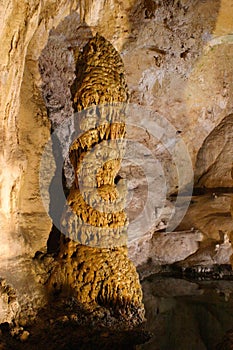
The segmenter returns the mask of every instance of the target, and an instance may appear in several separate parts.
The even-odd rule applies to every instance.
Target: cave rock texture
[[[78,300],[90,305],[93,300],[101,307],[107,307],[122,316],[125,306],[126,318],[134,314],[141,317],[141,289],[133,262],[138,266],[150,261],[158,265],[184,261],[185,266],[191,264],[229,264],[232,253],[232,151],[233,89],[232,85],[233,29],[233,5],[231,0],[180,0],[164,1],[158,0],[94,1],[90,0],[18,1],[8,0],[0,3],[1,39],[0,72],[1,163],[0,174],[0,217],[1,227],[0,286],[1,322],[9,322],[16,318],[23,324],[26,317],[34,318],[38,311],[47,304],[52,293],[75,295]],[[82,112],[94,104],[127,102],[139,107],[134,109],[137,127],[128,128],[127,139],[141,144],[141,162],[130,163],[123,153],[131,148],[120,144],[120,156],[99,166],[94,181],[98,184],[94,196],[85,187],[82,193],[103,205],[110,205],[115,201],[120,205],[116,215],[96,217],[81,199],[79,176],[85,177],[85,167],[79,168],[79,163],[88,166],[84,156],[90,147],[102,141],[125,139],[124,107],[120,123],[115,123],[112,110],[98,109],[99,119],[109,113],[113,118],[111,123],[94,125],[91,113]],[[45,147],[53,132],[75,113],[79,115],[78,124],[83,135],[72,139],[76,126],[71,123],[70,129],[60,129],[58,147],[68,144],[64,157],[63,182],[69,206],[65,208],[53,198],[53,205],[40,192],[40,178],[52,180],[51,188],[58,189],[56,159],[41,170],[41,161]],[[152,192],[157,201],[152,209],[153,226],[144,228],[143,219],[137,227],[143,233],[130,242],[127,251],[125,233],[129,222],[142,212],[147,200],[148,180],[154,185]],[[186,215],[173,232],[165,232],[171,216],[176,208],[176,196],[180,190],[184,203],[188,200],[185,191],[190,182],[188,175],[193,171],[195,192]],[[49,235],[55,230],[49,214],[54,210],[67,231],[67,236],[63,237],[57,232],[57,250],[60,241],[60,249],[57,256],[46,252]],[[180,170],[176,170],[176,160],[168,150],[181,138],[190,157],[191,171],[185,167],[180,153]],[[152,137],[150,126],[160,118],[175,129],[175,134],[169,138],[169,144],[163,142],[166,131],[162,123],[158,124],[156,137]],[[111,233],[105,236],[104,230],[95,229],[93,236],[80,220],[101,225]],[[124,211],[120,204],[125,192],[124,179],[128,180],[129,200]],[[94,51],[87,44],[99,45],[101,65],[96,67]],[[140,166],[147,158],[148,162],[146,174]],[[155,175],[154,169],[161,167],[161,172]],[[95,261],[94,271],[87,269]],[[183,182],[179,183],[179,174],[183,174]],[[93,64],[94,74],[87,69]],[[93,295],[88,288],[93,285]],[[83,287],[83,293],[76,292]]]
[[[108,307],[116,313],[135,325],[143,320],[143,314],[142,293],[136,269],[127,256],[127,239],[126,235],[127,225],[126,215],[122,209],[115,212],[108,212],[106,203],[117,202],[119,195],[123,201],[126,194],[118,194],[114,180],[120,167],[123,145],[117,141],[125,137],[125,126],[123,116],[124,110],[115,110],[114,103],[119,102],[127,102],[128,95],[124,77],[123,63],[119,55],[110,43],[97,34],[93,39],[90,39],[77,60],[76,67],[77,74],[73,89],[74,107],[76,111],[88,108],[93,105],[95,109],[90,118],[86,115],[81,115],[78,121],[78,126],[81,132],[81,136],[75,140],[70,149],[70,157],[75,171],[75,179],[68,196],[62,219],[61,228],[66,235],[62,234],[59,254],[58,263],[49,280],[49,284],[53,294],[68,288],[78,301],[92,310],[97,305]],[[94,146],[102,142],[104,141],[99,151],[93,156],[90,152]],[[97,170],[93,178],[92,171],[96,166]],[[121,207],[120,202],[115,205],[116,210]],[[100,105],[97,114],[96,105]],[[108,140],[112,141],[108,147]],[[95,209],[95,204],[100,210]]]

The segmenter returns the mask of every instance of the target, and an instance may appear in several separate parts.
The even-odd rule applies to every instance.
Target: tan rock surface
[[[87,310],[93,312],[99,307],[109,308],[116,317],[123,315],[125,321],[135,325],[143,321],[144,315],[142,300],[142,292],[136,269],[133,264],[128,258],[126,248],[104,249],[87,247],[70,241],[65,243],[59,256],[60,257],[59,264],[52,275],[49,281],[49,289],[51,293],[56,293],[60,291],[61,295],[71,294],[77,301],[82,303]]]
[[[64,66],[72,73],[72,46],[78,46],[81,50],[92,35],[98,32],[110,41],[120,53],[126,70],[126,78],[131,100],[164,116],[175,127],[186,143],[196,170],[197,178],[203,177],[202,185],[215,186],[232,186],[232,181],[229,177],[231,165],[230,157],[232,136],[230,118],[232,111],[232,1],[225,0],[189,1],[97,1],[65,1],[2,2],[0,6],[1,40],[0,71],[1,76],[0,105],[1,127],[0,134],[1,146],[0,153],[1,165],[0,174],[1,262],[14,267],[14,260],[7,260],[27,253],[32,257],[35,251],[45,246],[51,227],[51,221],[44,209],[40,198],[38,168],[44,146],[50,134],[50,127],[42,90],[43,86],[38,64],[42,51],[53,35],[53,52],[64,52]],[[227,209],[227,216],[213,214],[213,207],[204,199],[199,200],[200,210],[191,208],[193,222],[207,235],[212,234],[214,239],[218,239],[218,229],[229,232],[231,224],[228,199],[223,204]],[[177,181],[170,160],[166,152],[159,157],[165,161],[165,172],[167,176],[169,193],[176,191]],[[62,102],[56,98],[56,87],[50,91],[55,107],[62,108],[57,114],[56,123],[60,122],[60,114],[67,115],[69,108],[62,103],[68,99],[65,92]],[[131,137],[140,140],[148,148],[151,143],[153,149],[157,146],[149,138],[150,130],[149,125],[142,135],[137,132]],[[132,190],[141,182],[141,168],[130,171]],[[132,210],[136,212],[137,201],[144,205],[144,190],[139,189]],[[48,75],[48,81],[55,82],[61,88],[64,75],[56,76]],[[207,219],[202,211],[209,207],[211,219]],[[227,196],[220,196],[219,206]],[[77,20],[77,13],[80,13],[81,19]],[[216,158],[213,163],[212,155]],[[59,47],[58,35],[61,43]]]
[[[90,129],[89,118],[80,116],[78,127],[84,132],[74,143],[69,151],[74,169],[75,179],[68,196],[61,222],[62,233],[58,264],[49,279],[50,293],[70,293],[86,308],[95,312],[99,305],[111,310],[117,316],[123,315],[127,323],[135,325],[143,321],[144,315],[142,300],[142,292],[136,269],[127,256],[127,239],[126,235],[127,225],[126,214],[119,204],[116,193],[114,180],[119,170],[123,149],[118,150],[117,140],[125,137],[124,119],[121,114],[117,125],[118,118],[117,113],[105,113],[108,109],[104,107],[95,115],[95,108],[91,118],[91,125],[96,118],[96,125]],[[101,104],[110,104],[110,112],[114,110],[114,102],[127,102],[127,89],[124,79],[124,73],[123,64],[118,53],[109,42],[97,34],[93,39],[90,39],[77,59],[76,68],[76,80],[72,88],[75,110],[80,110]],[[108,152],[103,145],[95,158],[90,152],[96,144],[100,143],[104,140],[112,140]],[[116,202],[115,211],[109,212],[106,204]],[[104,131],[99,123],[98,119],[103,120],[104,124]],[[95,177],[91,176],[92,168],[96,168]],[[98,193],[93,196],[96,188]],[[121,197],[126,197],[126,191]]]
[[[76,5],[75,1],[70,2],[62,1],[52,2],[48,1],[43,5],[41,1],[27,2],[13,2],[1,3],[1,57],[0,62],[1,84],[0,102],[1,126],[1,142],[4,146],[1,150],[1,169],[0,173],[1,183],[1,190],[0,197],[2,220],[4,230],[1,236],[1,243],[7,254],[5,258],[26,253],[34,254],[35,250],[45,246],[50,226],[50,221],[45,214],[43,206],[41,202],[38,183],[39,178],[38,168],[43,147],[49,136],[49,123],[44,103],[42,99],[40,90],[41,80],[38,68],[38,58],[46,42],[50,29],[58,24]],[[38,220],[41,224],[41,230],[36,232]],[[19,233],[15,232],[20,225],[23,230]],[[8,231],[12,232],[11,237]]]

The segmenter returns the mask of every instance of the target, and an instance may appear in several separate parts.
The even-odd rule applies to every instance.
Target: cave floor
[[[213,350],[222,340],[227,331],[233,327],[233,280],[198,279],[194,280],[154,275],[144,279],[142,283],[147,322],[141,328],[125,331],[118,328],[109,330],[94,323],[88,325],[82,322],[83,310],[80,310],[79,316],[76,308],[77,317],[74,313],[74,307],[71,300],[41,310],[34,324],[25,328],[29,333],[28,339],[24,341],[17,336],[11,337],[7,325],[1,325],[1,336],[0,349],[22,349],[26,350],[33,349],[37,350],[42,349],[96,349],[179,350]],[[224,346],[224,350],[229,349]]]

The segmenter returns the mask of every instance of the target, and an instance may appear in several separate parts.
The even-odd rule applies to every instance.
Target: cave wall
[[[214,129],[208,136],[203,143],[203,144],[198,153],[197,158],[195,169],[196,169],[195,176],[195,182],[197,187],[213,188],[220,187],[233,187],[232,171],[233,165],[233,115],[231,114],[223,119]]]
[[[1,3],[1,40],[2,44],[1,63],[1,139],[2,146],[1,155],[2,164],[0,173],[1,183],[0,195],[2,232],[1,239],[2,259],[26,253],[33,253],[45,245],[50,225],[50,221],[46,215],[39,194],[38,168],[43,147],[50,134],[50,126],[40,89],[41,80],[38,65],[38,58],[47,40],[49,30],[60,22],[62,18],[69,14],[71,9],[78,5],[74,2],[67,1],[49,2],[43,3],[39,1],[33,2],[12,2]],[[40,221],[40,229],[35,230]],[[18,231],[20,225],[22,230]],[[23,230],[26,225],[27,230]]]
[[[194,167],[198,166],[197,175],[206,172],[205,165],[196,160],[198,152],[209,144],[206,139],[232,112],[232,35],[233,25],[232,21],[233,1],[221,0],[193,1],[189,0],[169,1],[136,0],[120,1],[67,1],[6,2],[1,4],[1,34],[2,52],[0,60],[1,82],[1,142],[0,197],[2,232],[0,240],[2,251],[1,260],[27,253],[33,256],[35,251],[45,247],[51,226],[51,222],[44,208],[40,197],[38,168],[45,143],[48,139],[51,127],[42,93],[42,81],[38,66],[39,58],[48,41],[50,30],[60,25],[60,36],[64,35],[65,28],[69,28],[68,22],[63,22],[66,16],[76,12],[93,34],[97,32],[110,41],[121,55],[124,63],[131,101],[146,109],[150,109],[163,116],[176,128],[186,144]],[[175,191],[177,184],[169,162],[164,157],[162,161],[170,193]],[[227,175],[220,183],[206,179],[209,186],[233,186],[227,168]],[[157,146],[150,142],[150,129],[143,142],[146,148]],[[214,144],[216,153],[225,151],[216,149],[222,146],[220,141]],[[140,182],[140,171],[134,171],[133,176]],[[216,169],[222,169],[221,162]],[[137,139],[138,134],[131,136]],[[218,178],[215,171],[214,179]]]

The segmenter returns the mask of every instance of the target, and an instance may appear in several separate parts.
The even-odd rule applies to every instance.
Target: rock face
[[[149,262],[151,266],[152,265],[156,266],[166,264],[172,264],[177,261],[181,261],[198,251],[199,245],[203,238],[201,232],[196,230],[189,231],[166,233],[162,232],[162,233],[157,232],[141,239],[132,244],[129,249],[129,254],[133,261],[136,266],[140,266]],[[173,251],[176,251],[176,255],[174,255]],[[148,265],[148,270],[150,267]]]
[[[143,320],[142,292],[136,270],[133,264],[127,256],[127,218],[120,202],[125,200],[126,192],[119,193],[114,181],[120,166],[124,144],[117,142],[125,137],[125,127],[123,115],[123,107],[118,110],[114,107],[114,103],[119,102],[123,103],[127,102],[127,90],[124,78],[123,64],[118,53],[109,42],[97,35],[89,41],[78,58],[76,65],[77,78],[73,86],[74,109],[78,111],[94,106],[91,115],[76,115],[78,127],[81,132],[81,136],[75,140],[70,149],[69,155],[74,169],[75,179],[68,196],[61,223],[62,235],[59,256],[59,264],[51,276],[49,283],[52,292],[63,292],[67,290],[88,309],[95,309],[99,305],[110,309],[114,314],[123,316],[126,321],[135,325]],[[108,204],[115,203],[115,211],[108,211]],[[93,157],[91,150],[100,144],[100,148]],[[93,175],[93,168],[96,170]]]
[[[0,197],[0,211],[2,227],[1,242],[2,253],[1,260],[25,254],[34,255],[35,251],[45,246],[51,223],[44,211],[40,196],[39,185],[39,171],[41,154],[50,134],[50,124],[41,92],[41,78],[38,66],[38,59],[46,43],[50,29],[55,26],[76,7],[77,3],[73,1],[48,2],[44,5],[40,0],[32,3],[25,2],[19,3],[1,3],[1,43],[2,41],[0,66],[1,82],[0,106],[1,110],[1,128],[0,132],[1,144],[5,146],[0,151],[1,166],[0,175],[1,182]],[[38,221],[42,222],[40,232],[35,232]]]
[[[203,144],[198,154],[196,164],[196,186],[204,187],[208,188],[225,187],[233,187],[233,182],[231,173],[232,171],[233,147],[233,115],[231,114],[223,119],[223,120],[210,134],[206,139]]]

